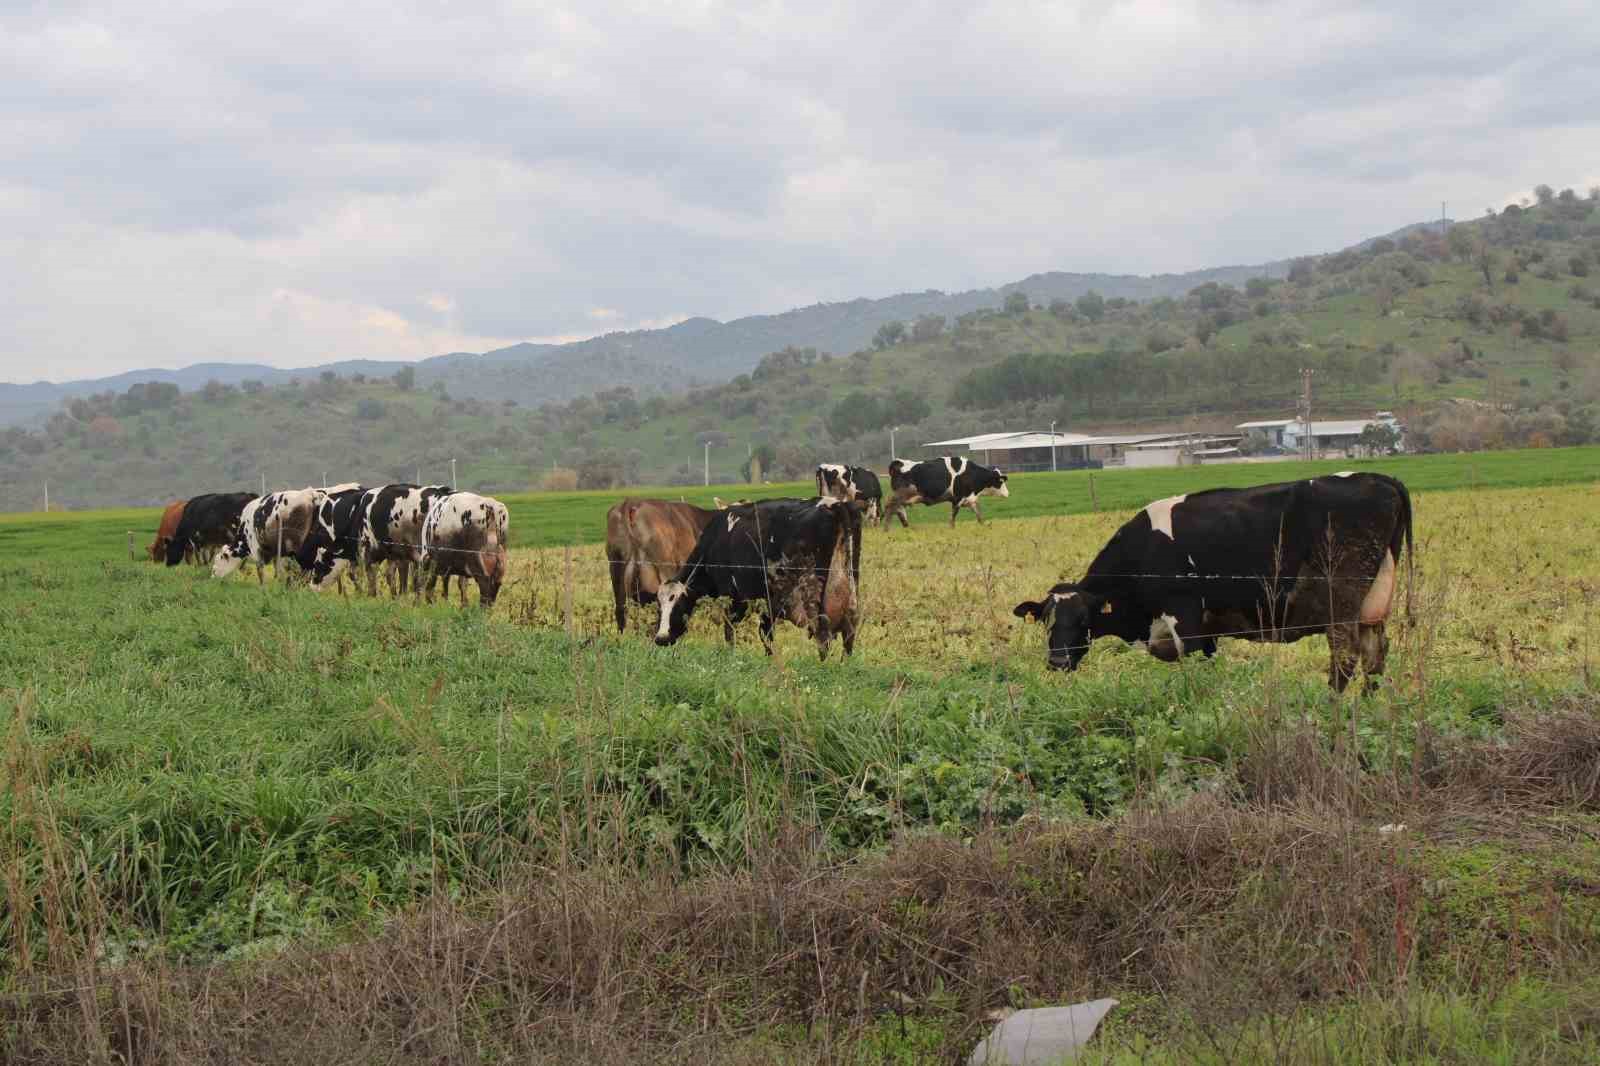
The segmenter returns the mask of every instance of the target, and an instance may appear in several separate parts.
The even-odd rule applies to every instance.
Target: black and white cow
[[[331,580],[343,595],[342,578],[344,571],[357,564],[365,516],[360,505],[367,492],[361,485],[352,483],[316,490],[314,518],[311,530],[296,553],[296,559],[302,569],[309,573],[314,587],[320,590],[326,589]]]
[[[257,569],[258,583],[264,582],[263,568],[267,562],[276,562],[281,554],[294,558],[309,535],[314,524],[317,489],[307,488],[275,492],[252,500],[241,512],[233,540],[218,553],[212,567],[213,577],[224,577],[236,571],[246,562],[253,562]]]
[[[360,550],[366,570],[369,594],[376,595],[376,565],[388,562],[384,576],[392,596],[405,594],[412,566],[421,563],[423,529],[428,513],[439,498],[450,495],[452,491],[448,486],[434,485],[391,484],[366,491],[360,504],[363,516]],[[395,577],[396,569],[399,574],[398,592]]]
[[[465,578],[472,577],[480,588],[480,607],[491,608],[506,577],[509,524],[508,510],[500,500],[469,492],[459,491],[440,496],[433,502],[423,525],[420,569],[428,574],[426,597],[431,604],[437,579],[444,576],[448,596],[448,578],[457,575],[462,607],[467,606]],[[413,583],[414,593],[421,584],[420,573]]]
[[[907,526],[906,509],[912,503],[931,505],[942,502],[952,503],[951,523],[953,527],[961,507],[970,507],[979,521],[983,521],[977,502],[980,495],[1008,496],[1007,476],[999,470],[982,466],[962,457],[947,456],[917,462],[895,459],[889,465],[891,491],[884,517],[898,515],[903,526]]]
[[[881,483],[877,475],[868,468],[843,464],[820,464],[816,469],[815,477],[819,497],[829,496],[845,500],[860,499],[866,506],[865,517],[875,524],[881,521],[883,502]]]
[[[1079,582],[1056,584],[1042,601],[1018,603],[1013,613],[1048,624],[1048,666],[1075,669],[1094,639],[1115,635],[1169,662],[1195,650],[1214,655],[1217,637],[1232,636],[1255,641],[1292,642],[1316,633],[1326,633],[1330,643],[1330,685],[1342,692],[1360,664],[1371,680],[1383,671],[1388,642],[1383,630],[1394,600],[1397,559],[1412,543],[1412,509],[1408,490],[1397,478],[1375,473],[1345,473],[1244,489],[1216,489],[1154,501],[1125,523],[1104,547]]]
[[[761,610],[761,638],[769,655],[775,621],[782,619],[808,631],[817,640],[820,655],[825,659],[833,632],[841,634],[845,656],[852,653],[857,627],[862,504],[827,497],[811,500],[780,499],[733,507],[717,514],[705,528],[675,579],[659,585],[657,596],[661,611],[656,644],[673,645],[683,634],[699,600],[708,597],[731,600],[724,637],[732,643],[732,624],[742,619],[753,604]]]
[[[208,552],[222,547],[235,539],[240,516],[245,506],[256,498],[254,493],[236,493],[204,494],[191,498],[186,505],[176,530],[165,546],[165,564],[173,567],[184,560],[186,554],[201,556]]]

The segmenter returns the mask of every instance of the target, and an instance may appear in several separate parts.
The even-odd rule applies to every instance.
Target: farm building
[[[1378,411],[1372,419],[1313,421],[1308,424],[1298,419],[1265,420],[1240,423],[1235,427],[1243,433],[1245,441],[1289,452],[1301,452],[1308,435],[1311,439],[1314,454],[1330,453],[1353,456],[1361,446],[1360,437],[1369,426],[1382,424],[1390,427],[1403,437],[1403,428],[1390,411]]]
[[[1178,465],[1192,460],[1187,455],[1197,449],[1227,448],[1238,444],[1239,436],[1212,437],[1174,431],[1111,435],[1094,435],[1060,432],[1015,431],[985,434],[925,443],[924,448],[939,455],[957,452],[970,455],[983,464],[1018,472],[1077,469],[1116,466]]]

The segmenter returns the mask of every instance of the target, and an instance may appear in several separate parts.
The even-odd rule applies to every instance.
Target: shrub
[[[574,469],[559,467],[555,467],[544,473],[538,482],[536,491],[556,492],[577,490],[578,484],[578,473]]]

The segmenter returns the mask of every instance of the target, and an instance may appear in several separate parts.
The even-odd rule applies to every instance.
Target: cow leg
[[[952,510],[950,522],[951,528],[955,527],[958,514],[961,507],[962,506],[960,502],[952,502]]]
[[[627,561],[615,556],[608,557],[614,603],[614,615],[619,634],[626,633]]]
[[[762,613],[760,623],[760,636],[766,653],[770,658],[773,654],[774,617],[768,613]]]
[[[463,573],[456,574],[460,605],[463,610],[468,606],[466,586],[465,583],[467,575]]]
[[[846,610],[841,621],[841,633],[844,657],[852,656],[857,627],[856,611],[852,608]]]

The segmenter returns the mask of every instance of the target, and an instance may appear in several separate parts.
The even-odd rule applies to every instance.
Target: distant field
[[[1080,471],[1012,475],[1010,499],[983,498],[985,517],[1002,519],[1090,513],[1131,511],[1154,499],[1208,487],[1261,484],[1347,469],[1381,470],[1402,479],[1415,492],[1478,488],[1551,486],[1600,480],[1600,446],[1400,457],[1376,460],[1220,464],[1198,467],[1105,470],[1092,472]],[[682,499],[709,507],[716,495],[726,499],[812,495],[814,486],[806,481],[755,486],[736,484],[686,488],[639,487],[626,490],[501,495],[512,511],[512,544],[539,547],[602,542],[606,509],[626,495]],[[52,557],[107,558],[118,553],[126,558],[127,531],[133,530],[136,553],[148,543],[160,513],[155,508],[64,513],[0,515],[0,558],[47,554]],[[948,520],[948,507],[916,508],[910,517],[914,525]]]

